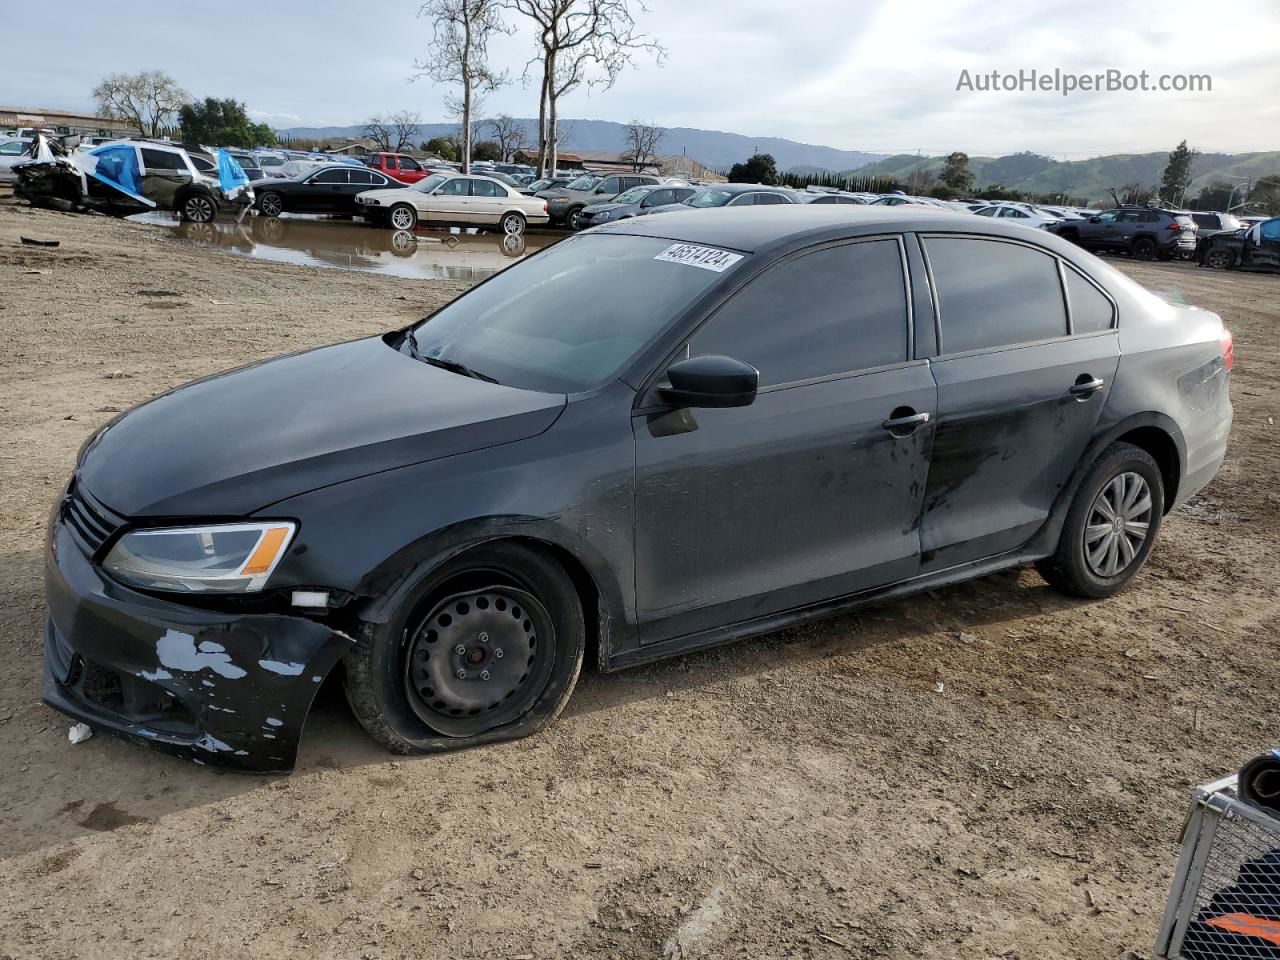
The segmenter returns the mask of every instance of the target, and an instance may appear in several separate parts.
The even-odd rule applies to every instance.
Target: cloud
[[[1000,154],[1028,149],[1067,159],[1112,152],[1167,150],[1184,138],[1201,150],[1280,150],[1280,106],[1270,94],[1280,82],[1280,4],[1239,4],[1215,13],[1200,0],[1110,0],[1106,2],[990,4],[987,0],[812,1],[782,5],[773,0],[650,0],[651,12],[637,14],[638,26],[668,48],[664,66],[642,52],[609,90],[582,88],[561,102],[561,116],[708,128],[879,152]],[[199,14],[180,11],[161,18],[142,0],[119,0],[111,7],[78,10],[75,31],[67,31],[55,6],[26,4],[5,12],[13,36],[57,36],[60,66],[51,71],[36,47],[19,45],[9,52],[5,99],[26,105],[84,109],[99,78],[117,70],[164,69],[195,96],[232,96],[254,106],[252,116],[278,127],[360,124],[371,115],[409,108],[429,122],[445,120],[444,98],[453,87],[410,78],[431,37],[430,24],[416,16],[420,0],[381,0],[375,16],[358,4],[324,4],[322,17],[304,0],[282,0],[253,11],[254,35],[290,38],[266,54],[243,48],[188,43]],[[955,90],[960,71],[1054,70],[1084,73],[1114,69],[1212,74],[1211,93],[968,93]],[[537,116],[537,85],[518,82],[535,45],[527,21],[508,13],[514,32],[490,42],[490,61],[516,81],[487,98],[484,113]],[[1213,18],[1230,21],[1230,43],[1206,43]]]

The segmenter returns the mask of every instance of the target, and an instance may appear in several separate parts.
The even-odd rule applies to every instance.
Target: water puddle
[[[286,263],[370,272],[420,279],[445,279],[475,282],[493,275],[520,259],[560,239],[554,232],[516,237],[487,233],[439,230],[397,231],[347,221],[298,216],[275,218],[248,215],[242,223],[220,220],[205,225],[178,221],[170,214],[158,212],[136,215],[129,220],[172,227],[181,239],[245,256]]]

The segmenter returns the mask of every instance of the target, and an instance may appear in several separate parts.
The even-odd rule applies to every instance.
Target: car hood
[[[88,444],[78,468],[78,481],[110,509],[128,517],[242,517],[282,499],[369,474],[518,440],[546,431],[564,408],[566,396],[521,390],[473,379],[422,363],[375,337],[288,355],[195,381],[147,402],[116,419]]]
[[[605,201],[589,204],[585,209],[595,213],[608,212],[621,208],[628,205],[609,201]]]

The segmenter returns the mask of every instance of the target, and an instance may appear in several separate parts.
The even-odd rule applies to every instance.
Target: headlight
[[[129,532],[116,543],[104,562],[105,571],[123,582],[143,588],[201,593],[239,593],[256,592],[262,589],[292,540],[297,527],[292,522],[221,524],[191,527],[143,529]]]
[[[598,222],[608,220],[611,215],[611,211],[600,211],[592,214],[592,219]]]

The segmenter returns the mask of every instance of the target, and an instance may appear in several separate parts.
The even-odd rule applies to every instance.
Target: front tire
[[[1073,497],[1055,554],[1036,563],[1037,569],[1050,585],[1067,595],[1095,599],[1109,597],[1122,589],[1144,565],[1158,534],[1164,511],[1164,490],[1162,474],[1154,459],[1142,449],[1123,442],[1108,446],[1088,470]]]
[[[566,214],[565,223],[568,228],[573,231],[577,231],[582,229],[581,215],[584,208],[581,206],[570,209]]]
[[[389,210],[388,219],[389,225],[396,230],[412,230],[416,228],[418,221],[417,211],[410,204],[398,204]]]
[[[1203,261],[1205,266],[1214,269],[1226,270],[1232,268],[1235,263],[1235,256],[1230,250],[1222,249],[1217,250],[1212,250],[1206,254]]]
[[[500,542],[478,546],[420,578],[403,596],[386,624],[368,624],[345,659],[346,693],[354,714],[372,738],[393,752],[405,754],[435,752],[527,736],[538,731],[562,712],[578,679],[585,647],[585,625],[577,591],[561,566],[539,550],[520,544]]]
[[[259,195],[257,205],[259,210],[265,215],[269,217],[278,217],[284,210],[284,203],[282,195],[274,191],[269,191]]]

